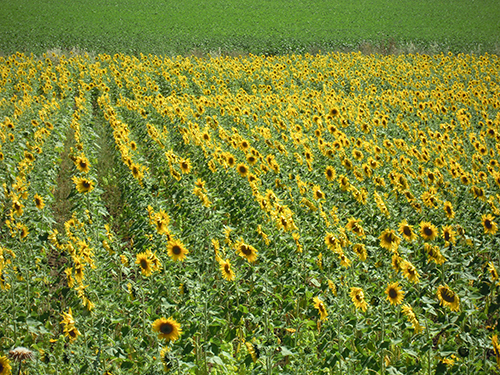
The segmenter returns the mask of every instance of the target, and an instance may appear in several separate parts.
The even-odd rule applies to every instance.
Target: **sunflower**
[[[258,252],[253,246],[246,244],[241,240],[236,244],[236,246],[237,254],[242,257],[246,259],[247,259],[247,261],[251,263],[256,261]]]
[[[364,298],[364,293],[362,289],[360,288],[355,287],[351,287],[351,289],[350,296],[355,307],[361,309],[366,312],[368,305]]]
[[[247,348],[248,352],[250,355],[254,363],[256,362],[259,357],[260,352],[258,348],[255,344],[252,343],[247,341],[246,343],[245,341],[245,345]]]
[[[183,173],[188,174],[191,170],[191,164],[189,159],[182,159],[179,163],[180,168]]]
[[[169,240],[167,246],[167,251],[168,255],[172,258],[173,261],[184,261],[184,260],[189,252],[180,241],[173,239]]]
[[[492,339],[493,350],[496,357],[497,365],[500,369],[500,346],[498,340],[498,336],[493,334]]]
[[[11,367],[10,362],[6,356],[1,356],[0,359],[0,375],[10,375],[11,373],[12,368]]]
[[[393,305],[397,305],[401,303],[404,297],[404,293],[400,288],[400,287],[397,281],[393,283],[388,285],[388,286],[385,291],[387,295],[387,300]]]
[[[358,244],[353,245],[353,250],[357,255],[361,261],[365,261],[367,258],[367,251],[365,245],[363,244],[358,243]]]
[[[365,233],[363,228],[360,223],[362,219],[358,219],[350,218],[349,220],[348,218],[348,222],[346,225],[346,229],[357,235],[359,237],[365,237]]]
[[[135,263],[139,265],[141,270],[142,274],[147,277],[151,276],[152,272],[152,262],[150,259],[149,255],[146,253],[139,253],[137,255]]]
[[[227,280],[227,281],[231,281],[235,279],[235,274],[231,268],[231,264],[229,259],[225,260],[227,261],[222,261],[222,260],[219,262],[220,268],[223,278]]]
[[[488,215],[482,215],[482,222],[484,229],[484,233],[493,235],[497,232],[498,228],[497,224],[493,221],[494,217],[490,214],[486,214]]]
[[[323,301],[321,301],[318,297],[314,297],[313,299],[314,303],[314,307],[319,311],[321,320],[326,320],[328,315],[327,311],[326,310],[326,306],[325,306]]]
[[[408,223],[405,218],[399,225],[399,227],[398,232],[402,235],[404,239],[410,242],[413,242],[417,237],[413,230],[413,226],[408,224]]]
[[[490,274],[490,279],[491,277],[492,281],[495,281],[499,279],[499,275],[493,263],[491,262],[489,262],[488,265],[488,270]]]
[[[428,256],[428,262],[434,261],[437,265],[439,265],[443,264],[446,260],[446,258],[442,255],[438,246],[433,246],[425,242],[424,246],[424,250],[427,252]]]
[[[94,186],[94,182],[88,179],[74,176],[72,179],[76,186],[77,191],[80,193],[87,193],[93,190]]]
[[[456,233],[451,225],[447,225],[449,226],[443,226],[442,229],[442,234],[444,239],[448,244],[450,243],[455,244],[456,240],[455,235]]]
[[[415,333],[420,333],[422,330],[422,328],[411,306],[407,304],[406,304],[401,307],[403,313],[411,323],[414,329]]]
[[[15,198],[12,203],[13,210],[14,212],[17,216],[21,216],[23,214],[23,210],[24,206],[17,198]]]
[[[90,169],[90,164],[88,160],[84,155],[81,155],[75,158],[74,161],[74,162],[76,166],[79,171],[84,173],[88,173]]]
[[[321,189],[322,188],[318,185],[315,185],[312,190],[313,190],[313,195],[315,200],[323,200],[325,199],[325,195]]]
[[[431,241],[435,239],[436,238],[438,234],[438,230],[437,229],[434,225],[429,222],[421,222],[420,225],[420,233],[423,238],[427,241]]]
[[[448,285],[442,286],[442,285],[438,287],[437,294],[438,298],[443,306],[445,306],[449,307],[451,311],[458,311],[459,309],[459,299],[458,295],[447,286]]]
[[[403,274],[407,279],[413,283],[418,283],[420,275],[415,267],[411,262],[407,261],[403,261],[401,265],[401,269]]]
[[[331,182],[332,181],[336,178],[336,173],[335,169],[331,166],[327,166],[325,170],[325,175],[327,180]]]
[[[173,367],[173,363],[172,363],[174,358],[172,354],[170,352],[170,347],[166,346],[160,350],[160,359],[164,366],[164,371],[167,372]]]
[[[153,331],[158,333],[158,339],[164,339],[168,342],[177,340],[182,333],[181,325],[171,317],[167,319],[165,318],[161,318],[154,321],[152,327]]]
[[[392,254],[391,265],[393,269],[394,269],[396,273],[402,270],[403,268],[404,261],[397,252]]]
[[[35,206],[40,210],[44,208],[45,204],[43,199],[44,198],[37,194],[35,194],[34,198]]]
[[[243,163],[241,163],[237,165],[237,171],[240,175],[242,177],[246,177],[248,175],[249,171],[248,167]]]
[[[399,244],[402,240],[396,235],[395,231],[390,229],[385,229],[379,237],[380,241],[380,245],[381,247],[391,251],[396,251],[398,248]]]

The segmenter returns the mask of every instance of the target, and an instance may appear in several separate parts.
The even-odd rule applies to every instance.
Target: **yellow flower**
[[[493,235],[497,232],[498,228],[498,225],[493,221],[494,217],[490,214],[486,214],[488,215],[482,215],[482,222],[484,229],[484,233]]]
[[[180,241],[174,239],[170,239],[172,240],[168,241],[167,250],[168,255],[172,258],[173,261],[184,261],[184,260],[189,252]]]
[[[74,161],[74,162],[76,166],[79,171],[84,173],[88,173],[90,169],[90,164],[88,160],[85,156],[86,155],[79,155]]]
[[[350,296],[355,307],[361,309],[366,312],[368,305],[364,298],[364,293],[362,289],[360,288],[355,287],[351,287],[351,289]]]
[[[413,283],[418,283],[420,275],[414,265],[408,261],[403,261],[401,265],[402,272],[405,277],[410,281]]]
[[[385,229],[379,237],[380,241],[380,245],[381,247],[394,252],[398,249],[399,244],[402,240],[396,235],[395,231],[390,229]]]
[[[321,320],[326,320],[327,318],[328,312],[327,314],[326,308],[323,301],[321,301],[318,297],[314,297],[313,299],[314,303],[314,307],[319,311]]]
[[[158,333],[158,338],[164,339],[168,342],[177,340],[182,333],[181,325],[171,317],[167,319],[163,318],[158,319],[153,322],[153,331]]]
[[[147,253],[140,253],[138,254],[137,254],[135,263],[139,265],[141,270],[142,274],[147,277],[151,276],[152,272],[152,263]]]
[[[417,238],[417,236],[413,231],[413,226],[409,225],[405,218],[400,224],[398,230],[405,240],[412,242]]]
[[[223,278],[227,280],[227,281],[231,281],[235,279],[235,274],[231,268],[231,264],[229,259],[225,260],[227,261],[222,261],[222,260],[219,262],[220,268]]]
[[[436,238],[438,234],[438,230],[437,229],[434,225],[429,222],[421,222],[420,225],[421,230],[420,231],[421,236],[427,241],[431,241],[435,239]]]
[[[43,199],[40,195],[36,194],[35,194],[34,198],[35,206],[40,210],[44,208],[45,204]]]
[[[87,193],[93,190],[94,186],[94,182],[88,179],[74,176],[72,179],[76,186],[77,191],[80,193]]]
[[[397,305],[401,303],[404,297],[404,293],[399,286],[398,282],[394,282],[394,283],[388,285],[385,292],[387,295],[387,300],[393,305]]]
[[[442,286],[442,285],[438,287],[437,295],[441,305],[449,307],[451,311],[459,311],[459,299],[458,295],[447,286],[448,285]]]
[[[246,244],[241,240],[236,244],[236,246],[237,254],[242,257],[246,259],[247,259],[247,261],[251,263],[256,261],[258,252],[253,246]]]

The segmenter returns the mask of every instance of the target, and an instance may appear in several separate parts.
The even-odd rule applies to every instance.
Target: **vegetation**
[[[113,55],[46,55],[40,59],[20,53],[0,58],[0,245],[0,374],[21,369],[27,374],[112,373],[270,374],[275,373],[380,374],[435,373],[488,374],[499,373],[500,349],[498,342],[500,173],[499,148],[500,103],[499,62],[497,55],[410,54],[386,56],[349,53],[204,58]]]
[[[69,51],[73,50],[100,53],[152,54],[174,56],[180,54],[263,54],[312,53],[332,51],[357,51],[360,47],[365,53],[378,52],[387,53],[410,52],[498,53],[500,44],[500,8],[495,0],[458,1],[438,0],[366,1],[338,0],[334,2],[321,0],[300,1],[266,0],[243,1],[239,0],[209,1],[107,0],[51,1],[20,0],[16,1],[3,1],[0,16],[0,52],[7,55],[19,52],[41,54],[49,50]]]

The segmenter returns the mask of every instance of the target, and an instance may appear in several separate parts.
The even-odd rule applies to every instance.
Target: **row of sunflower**
[[[2,60],[4,139],[1,151],[5,159],[19,161],[19,152],[10,144],[18,135],[9,119],[32,121],[34,104],[25,92],[37,91],[40,101],[59,105],[60,143],[69,133],[74,173],[73,211],[60,235],[52,222],[49,239],[62,258],[67,287],[75,289],[75,295],[64,294],[61,306],[63,333],[73,351],[95,358],[93,362],[78,360],[73,366],[113,371],[160,366],[153,358],[159,349],[164,369],[177,368],[185,372],[264,372],[332,369],[340,373],[363,371],[419,372],[442,371],[492,372],[499,357],[496,336],[499,303],[496,247],[500,198],[498,68],[498,56],[444,55],[369,56],[349,54],[202,59],[112,55],[56,57],[41,60],[19,55]],[[2,272],[18,261],[11,246],[2,250]],[[22,243],[21,252],[30,250],[30,236],[9,241]],[[48,333],[33,341],[43,347],[52,333]],[[12,167],[1,172],[15,180]],[[15,287],[29,291],[29,282]],[[24,91],[23,104],[17,98]]]

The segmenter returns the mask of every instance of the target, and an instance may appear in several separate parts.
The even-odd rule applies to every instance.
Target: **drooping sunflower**
[[[323,200],[325,199],[325,195],[321,189],[322,188],[318,185],[315,185],[312,190],[313,190],[313,196],[315,200]]]
[[[245,344],[245,345],[247,348],[248,352],[250,355],[254,363],[256,362],[259,357],[260,351],[256,345],[250,342],[246,341]]]
[[[401,240],[396,234],[394,230],[390,229],[387,229],[383,231],[379,237],[380,241],[380,245],[381,247],[391,251],[395,251],[397,250]]]
[[[402,272],[405,277],[411,282],[413,283],[417,283],[419,282],[419,278],[420,276],[416,268],[411,262],[407,261],[403,261],[401,265]]]
[[[411,323],[413,327],[416,334],[422,332],[422,328],[412,308],[409,304],[406,304],[401,307],[403,313]]]
[[[356,308],[362,309],[365,313],[367,309],[368,308],[368,304],[365,300],[364,291],[360,288],[355,287],[351,287],[350,298],[351,296],[352,301]]]
[[[423,238],[427,241],[431,241],[435,239],[438,235],[438,231],[436,227],[431,223],[422,221],[420,224],[420,233]]]
[[[498,228],[498,225],[493,221],[494,217],[490,214],[486,214],[488,215],[482,215],[482,224],[484,228],[484,233],[493,235],[497,232]]]
[[[490,277],[492,281],[496,281],[499,279],[499,275],[493,263],[491,262],[489,262],[488,265],[488,270],[490,274]]]
[[[148,254],[146,253],[141,253],[137,254],[135,263],[139,265],[141,270],[142,274],[147,277],[151,276],[153,270],[152,269],[153,264],[152,263]]]
[[[459,309],[459,298],[457,294],[446,285],[444,286],[443,287],[442,285],[438,287],[437,294],[439,300],[441,305],[449,307],[451,311],[458,311]]]
[[[242,257],[246,259],[247,261],[251,263],[256,261],[258,252],[254,247],[243,242],[243,240],[240,240],[236,245],[237,254]]]
[[[451,225],[447,225],[449,226],[443,226],[442,229],[442,233],[443,237],[447,244],[448,243],[455,244],[456,242],[455,233],[456,235],[456,233]]]
[[[359,237],[365,237],[365,233],[363,228],[360,223],[362,219],[358,219],[350,218],[349,220],[348,218],[348,222],[346,225],[346,229],[357,235]]]
[[[365,245],[363,244],[358,243],[353,245],[353,250],[357,255],[361,261],[365,261],[367,258],[367,251]]]
[[[92,191],[94,187],[94,182],[91,180],[82,177],[78,177],[74,176],[72,179],[76,186],[77,191],[80,193],[88,193]]]
[[[394,282],[394,283],[388,285],[388,286],[385,291],[387,295],[387,300],[393,305],[397,305],[401,303],[404,297],[404,293],[401,289],[398,282]]]
[[[326,306],[325,306],[323,301],[321,301],[318,297],[314,297],[313,299],[314,303],[314,307],[319,311],[321,320],[326,320],[328,315],[328,313],[326,310]]]
[[[497,336],[496,334],[492,336],[492,341],[493,349],[496,359],[497,363],[497,367],[499,367],[500,369],[500,345],[498,339],[498,334]]]
[[[177,340],[182,333],[181,325],[171,317],[167,319],[165,318],[161,318],[154,321],[152,327],[154,332],[158,333],[158,339],[164,339],[168,342]]]
[[[222,260],[219,262],[220,268],[223,278],[227,280],[227,281],[231,281],[235,279],[235,274],[231,267],[231,264],[229,259],[223,261]]]
[[[38,208],[36,209],[42,210],[45,206],[45,204],[43,198],[39,194],[35,194],[34,198],[35,206]]]
[[[408,224],[407,220],[405,218],[399,225],[399,227],[398,232],[402,235],[404,239],[410,242],[413,242],[417,237],[413,230],[413,226]]]
[[[172,239],[168,241],[167,247],[167,251],[168,255],[172,258],[173,261],[184,261],[184,260],[189,252],[185,247],[179,240]]]

